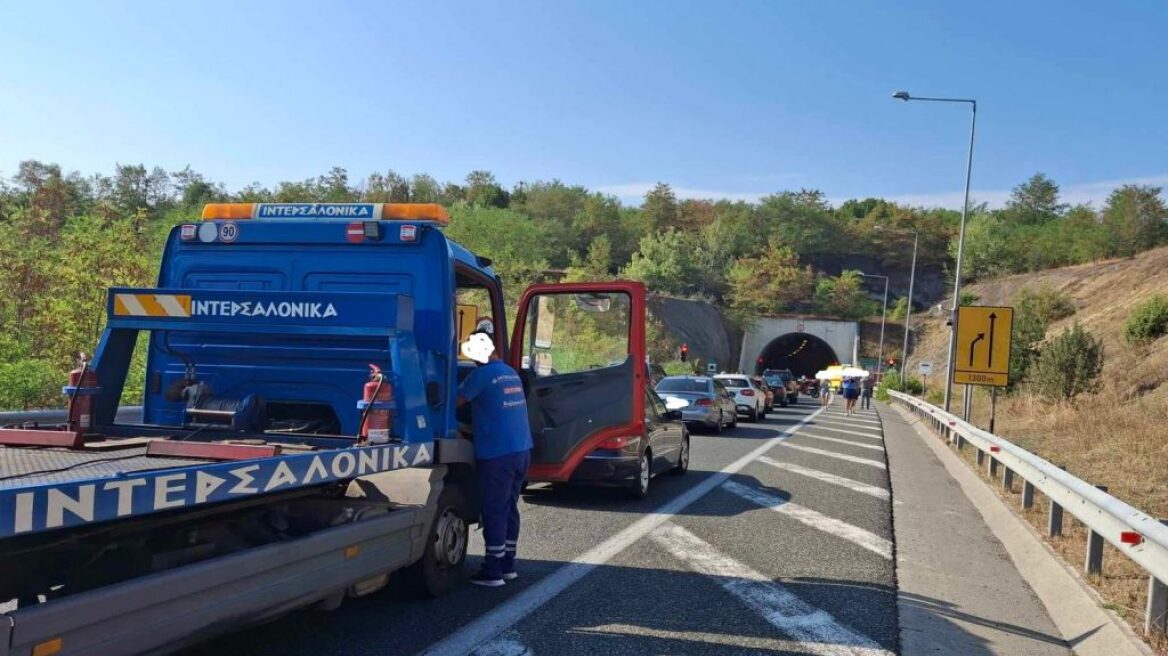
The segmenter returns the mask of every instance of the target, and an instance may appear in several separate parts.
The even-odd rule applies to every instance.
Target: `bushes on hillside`
[[[1045,338],[1046,332],[1050,323],[1070,316],[1076,311],[1069,295],[1054,289],[1047,284],[1036,288],[1025,288],[1014,298],[1015,316],[1012,332],[1013,347],[1010,356],[1010,371],[1011,389],[1015,388],[1018,383],[1026,379],[1032,365],[1040,353],[1040,345]]]
[[[1103,343],[1076,323],[1042,347],[1030,375],[1030,383],[1035,392],[1044,398],[1054,401],[1067,401],[1084,392],[1090,391],[1102,370],[1103,362]]]
[[[1075,313],[1076,309],[1069,294],[1055,289],[1049,285],[1042,285],[1036,288],[1025,288],[1014,298],[1014,304],[1018,311],[1030,313],[1047,324],[1069,317]]]
[[[883,401],[889,400],[889,391],[901,391],[913,395],[920,395],[923,391],[923,385],[920,379],[910,376],[905,381],[904,390],[901,390],[901,380],[899,372],[895,371],[890,371],[885,373],[881,382],[876,388],[874,394],[877,399]]]
[[[1136,344],[1145,344],[1155,340],[1168,333],[1168,299],[1162,295],[1156,294],[1135,308],[1129,316],[1124,329],[1124,336],[1129,343]]]

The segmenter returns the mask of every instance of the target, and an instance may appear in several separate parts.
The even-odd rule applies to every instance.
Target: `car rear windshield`
[[[656,386],[656,390],[660,392],[709,392],[709,379],[701,378],[697,379],[693,378],[665,378]]]
[[[750,385],[746,378],[723,378],[725,379],[720,379],[724,386],[731,388],[745,388],[750,387]]]
[[[777,375],[765,377],[766,383],[771,386],[782,386],[785,381],[782,377]]]

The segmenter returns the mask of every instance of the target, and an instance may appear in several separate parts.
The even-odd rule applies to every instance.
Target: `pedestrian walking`
[[[841,391],[845,400],[845,412],[847,416],[853,414],[856,401],[860,395],[860,387],[855,377],[845,377],[841,385]]]
[[[476,331],[461,345],[462,354],[480,364],[459,386],[457,405],[470,404],[476,462],[482,506],[482,521],[486,553],[481,570],[469,580],[474,584],[489,587],[498,587],[518,577],[515,564],[520,527],[518,501],[528,469],[533,444],[522,382],[517,372],[497,357],[491,335],[484,331]]]
[[[861,396],[862,400],[861,405],[862,409],[871,409],[871,401],[874,389],[874,379],[870,376],[862,380]]]
[[[823,379],[818,382],[820,393],[820,397],[821,407],[827,408],[830,404],[831,400],[831,381],[827,379]]]

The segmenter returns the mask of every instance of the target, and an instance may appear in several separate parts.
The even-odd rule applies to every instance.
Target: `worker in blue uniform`
[[[492,338],[486,331],[475,331],[461,346],[463,355],[479,363],[458,388],[458,404],[471,403],[473,434],[482,508],[483,531],[486,551],[482,569],[470,579],[473,584],[489,587],[498,587],[517,577],[515,562],[520,526],[518,503],[529,463],[533,444],[522,382],[517,372],[497,357]]]

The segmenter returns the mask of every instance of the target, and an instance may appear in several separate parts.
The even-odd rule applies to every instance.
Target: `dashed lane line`
[[[892,542],[869,531],[803,506],[790,502],[787,498],[733,481],[727,481],[722,488],[760,506],[796,520],[808,526],[851,542],[887,559],[892,559]]]
[[[814,435],[804,431],[799,433],[799,437],[804,438],[809,438],[836,443],[861,448],[878,451],[884,451],[884,447],[876,444],[865,444],[851,440],[824,436]]]
[[[832,474],[790,463],[782,462],[762,455],[758,461],[776,468],[793,473],[842,487],[883,500],[889,500],[891,496],[889,491],[883,488]]]
[[[887,465],[883,462],[842,454],[812,447],[787,443],[781,443],[784,447],[827,457],[887,470]]]
[[[716,473],[709,476],[688,490],[566,564],[500,605],[420,652],[425,656],[463,656],[499,635],[536,610],[599,566],[606,563],[629,546],[726,481],[733,475],[789,437],[820,414],[823,410],[816,410]]]
[[[874,430],[870,432],[864,432],[833,427],[820,422],[815,422],[809,427],[820,430],[866,438],[883,440],[883,430]]]
[[[807,603],[781,585],[742,563],[719,552],[714,547],[683,528],[671,523],[666,523],[652,532],[651,539],[695,571],[712,578],[724,589],[758,614],[782,633],[800,642],[800,650],[820,656],[894,656],[890,652],[868,637],[841,623],[828,613]]]

